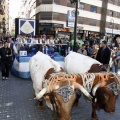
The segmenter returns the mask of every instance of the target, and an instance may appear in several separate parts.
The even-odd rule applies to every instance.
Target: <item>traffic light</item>
[[[70,0],[71,4],[75,3],[79,0]]]

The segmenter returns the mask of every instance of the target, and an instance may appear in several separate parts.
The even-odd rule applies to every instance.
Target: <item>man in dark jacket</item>
[[[106,41],[102,41],[102,45],[101,43],[102,46],[98,51],[96,59],[97,60],[107,67],[108,67],[110,59],[111,53],[110,49],[107,47],[107,42]]]
[[[8,44],[6,41],[4,44],[4,48],[3,46],[0,50],[1,61],[2,75],[2,79],[5,80],[3,79],[8,79],[9,75],[9,71],[11,67],[12,61],[12,51],[9,47],[8,49]]]

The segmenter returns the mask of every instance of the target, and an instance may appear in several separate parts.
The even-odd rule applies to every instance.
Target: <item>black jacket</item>
[[[7,61],[5,60],[11,61],[12,59],[12,50],[10,48],[6,48],[2,47],[0,50],[1,61]]]
[[[103,50],[103,48],[100,48],[98,51],[98,55],[97,53],[96,60],[97,60],[102,63],[105,64],[109,64],[111,53],[110,49],[107,47]]]

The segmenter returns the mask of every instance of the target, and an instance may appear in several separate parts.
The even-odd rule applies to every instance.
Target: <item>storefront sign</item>
[[[71,10],[68,10],[67,15],[67,27],[74,27],[75,20],[75,16],[73,15]]]
[[[101,33],[97,32],[91,32],[93,31],[89,32],[89,34],[94,35],[99,35]]]
[[[64,27],[64,25],[63,24],[53,23],[53,27]]]
[[[39,23],[40,26],[52,26],[52,23]]]
[[[55,27],[64,27],[63,24],[53,23],[39,23],[39,25],[45,27],[43,26]]]
[[[70,28],[55,28],[56,31],[68,32],[72,32]]]
[[[27,56],[27,51],[20,51],[19,54],[21,56]]]
[[[104,29],[106,30],[106,34],[107,33],[113,34],[111,33],[116,34],[120,34],[120,30],[117,30],[113,29],[113,30],[109,28]]]
[[[41,30],[40,33],[41,35],[45,34],[46,35],[53,35],[54,36],[55,35],[55,31],[47,30]]]

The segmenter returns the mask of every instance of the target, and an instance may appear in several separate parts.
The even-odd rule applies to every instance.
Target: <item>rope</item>
[[[87,73],[82,74],[82,73],[78,75],[82,77],[83,86],[87,91],[91,92],[88,90],[91,90],[92,89],[95,78],[95,74],[94,73],[90,73],[86,74]]]
[[[70,74],[71,75],[69,75],[65,73],[54,73],[52,74],[51,75],[49,79],[45,79],[43,82],[43,88],[46,87],[50,90],[47,90],[53,92],[51,91],[55,90],[55,88],[56,84],[61,82],[62,81],[67,81],[69,84],[70,87],[70,82],[74,83],[75,86],[76,84],[75,85],[76,81],[76,77],[78,76]]]

